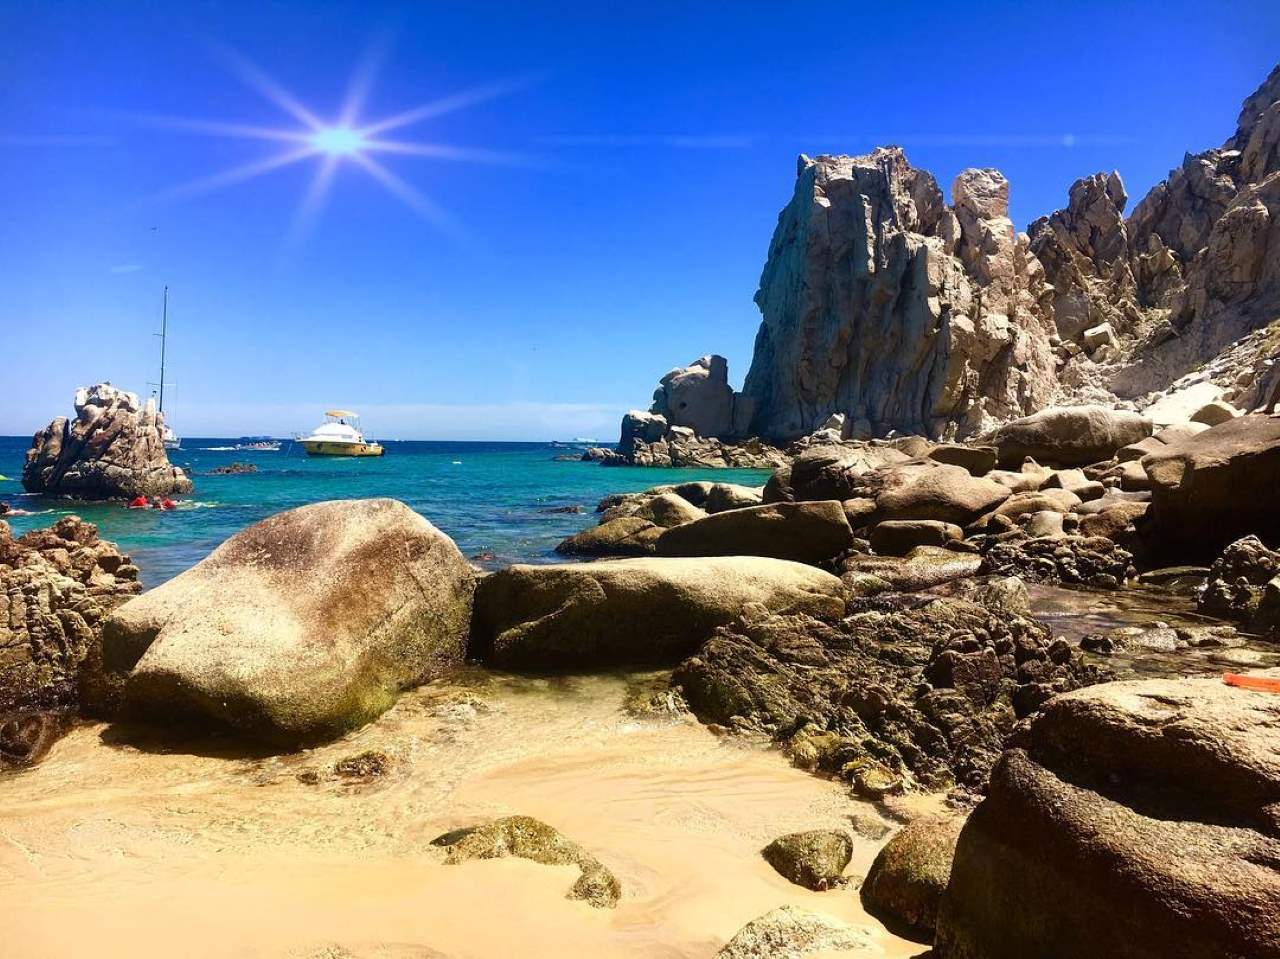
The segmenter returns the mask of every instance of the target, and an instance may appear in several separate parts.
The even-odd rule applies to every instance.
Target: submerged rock
[[[843,612],[842,585],[833,575],[802,564],[762,557],[735,557],[627,559],[600,563],[553,565],[516,565],[482,579],[477,589],[470,650],[473,657],[497,667],[539,670],[592,667],[609,664],[671,664],[694,651],[717,628],[754,609],[760,612],[801,612],[822,617],[838,616]]]
[[[163,443],[164,419],[151,400],[141,405],[137,396],[105,383],[76,391],[74,420],[58,417],[34,437],[24,465],[22,483],[28,492],[71,495],[88,499],[132,498],[138,496],[163,496],[190,493],[193,484],[183,471],[169,463]]]
[[[958,599],[897,595],[851,600],[847,617],[829,624],[803,615],[781,615],[725,626],[675,670],[672,679],[700,720],[736,729],[762,731],[784,744],[797,764],[844,778],[865,795],[877,796],[905,785],[939,790],[955,784],[980,790],[1017,718],[1031,713],[1051,695],[1099,679],[1099,672],[1083,665],[1065,641],[1054,641],[1045,627],[1027,618]]]
[[[582,900],[598,908],[615,907],[622,891],[618,880],[598,859],[545,823],[528,816],[508,816],[482,825],[448,833],[433,840],[433,845],[444,847],[447,851],[445,863],[453,865],[475,860],[515,857],[527,859],[545,865],[576,865],[581,873],[567,895],[569,899]]]
[[[1280,825],[1275,814],[1280,797],[1280,749],[1273,731],[1280,725],[1280,697],[1228,687],[1215,678],[1107,683],[1052,699],[1018,746],[1006,752],[994,771],[986,799],[975,809],[960,836],[937,926],[935,952],[943,959],[1012,959],[1093,956],[1160,959],[1224,956],[1275,959],[1280,940]]]
[[[867,910],[893,928],[900,929],[922,942],[932,944],[939,903],[948,883],[957,840],[965,821],[965,816],[951,815],[919,819],[905,826],[881,850],[872,864],[860,891],[862,901]]]
[[[839,884],[852,857],[853,845],[851,837],[841,830],[812,830],[782,836],[772,842],[762,850],[762,856],[778,873],[791,882],[816,891],[822,891]]]
[[[474,586],[473,572],[454,543],[419,515],[394,499],[321,502],[275,515],[231,537],[195,567],[115,611],[104,628],[104,665],[125,679],[126,706],[160,721],[188,718],[228,726],[259,737],[290,744],[329,739],[369,721],[391,705],[401,690],[437,676],[462,660]]]
[[[755,919],[739,930],[729,942],[716,953],[716,959],[805,959],[810,956],[838,951],[867,949],[873,946],[869,930],[851,926],[837,919],[793,906],[783,906]]]
[[[14,541],[8,524],[0,520],[0,716],[20,711],[74,712],[80,704],[82,685],[91,684],[101,658],[102,621],[116,608],[140,592],[137,567],[111,543],[99,539],[96,527],[70,515],[46,529],[31,531]]]
[[[662,527],[639,516],[629,515],[604,521],[600,525],[584,530],[565,539],[556,546],[555,550],[562,555],[596,557],[619,556],[642,556],[653,552],[654,544],[663,531]]]

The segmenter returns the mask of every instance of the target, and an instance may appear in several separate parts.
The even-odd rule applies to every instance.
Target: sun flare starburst
[[[262,69],[232,51],[222,50],[221,55],[231,72],[298,123],[295,128],[279,128],[245,123],[180,117],[138,116],[147,124],[201,135],[257,140],[282,144],[282,152],[184,183],[160,193],[160,200],[189,197],[232,186],[308,160],[316,162],[316,168],[300,202],[291,233],[296,238],[306,231],[322,211],[340,165],[362,170],[406,207],[443,230],[456,233],[456,226],[440,206],[372,155],[377,153],[484,164],[534,165],[537,159],[517,153],[431,142],[411,142],[386,138],[391,132],[515,92],[529,84],[526,80],[502,80],[453,93],[379,120],[360,122],[357,116],[377,71],[377,63],[369,59],[358,68],[348,88],[338,120],[328,124]]]

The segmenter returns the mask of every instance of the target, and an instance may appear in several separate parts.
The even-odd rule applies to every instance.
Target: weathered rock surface
[[[1143,536],[1151,541],[1154,549],[1176,555],[1179,561],[1212,558],[1232,541],[1253,533],[1270,542],[1280,542],[1280,511],[1274,508],[1275,491],[1280,488],[1280,417],[1251,415],[1232,419],[1144,457],[1141,462],[1152,483],[1152,503],[1142,526]]]
[[[655,542],[663,532],[663,528],[643,517],[631,515],[604,521],[599,525],[572,535],[559,543],[555,549],[561,555],[596,557],[621,556],[642,556],[653,552]]]
[[[835,499],[842,501],[862,495],[866,487],[862,477],[883,467],[906,463],[912,457],[888,445],[855,444],[817,447],[804,451],[787,465],[776,470],[766,485],[763,496],[765,502],[797,501]]]
[[[959,542],[963,537],[963,531],[956,525],[935,520],[916,520],[912,521],[887,521],[879,523],[871,530],[870,544],[878,555],[905,556],[918,546],[944,547],[950,543]]]
[[[1273,731],[1280,725],[1280,697],[1228,687],[1215,678],[1107,683],[1061,696],[1048,703],[1021,744],[1004,755],[994,771],[986,799],[974,811],[961,834],[938,920],[935,952],[943,959],[1054,959],[1084,956],[1174,959],[1211,956],[1274,958],[1280,951],[1280,749]]]
[[[1054,641],[1044,626],[1004,609],[997,610],[959,599],[899,595],[850,600],[850,614],[838,622],[819,622],[804,615],[781,615],[725,626],[676,669],[672,678],[699,719],[736,729],[762,731],[784,744],[797,764],[848,780],[861,794],[873,797],[914,785],[937,790],[955,784],[980,790],[1018,716],[1030,714],[1052,694],[1096,679],[1064,641]]]
[[[891,928],[900,929],[922,942],[932,943],[939,904],[950,877],[952,859],[965,816],[950,815],[928,817],[913,821],[896,834],[881,850],[873,862],[860,891],[862,902],[869,912],[886,922]]]
[[[1015,576],[1030,582],[1087,586],[1098,589],[1116,589],[1133,574],[1132,555],[1110,539],[1099,536],[1066,535],[1034,538],[1018,534],[1012,538],[988,543],[984,549],[981,571],[985,574]]]
[[[28,492],[61,494],[90,499],[128,498],[190,493],[193,484],[183,471],[169,463],[163,444],[164,416],[156,411],[153,400],[141,405],[137,396],[105,383],[76,391],[74,419],[58,417],[34,437],[24,465],[22,483]]]
[[[702,437],[731,438],[745,431],[738,426],[745,427],[745,410],[737,411],[738,398],[728,383],[728,365],[725,357],[707,354],[685,367],[673,369],[663,376],[655,393],[650,412],[663,417],[670,426],[687,427]]]
[[[482,579],[477,589],[470,655],[494,666],[536,670],[591,667],[612,664],[670,664],[691,653],[718,627],[737,619],[749,605],[767,611],[804,613],[826,618],[839,616],[843,609],[843,585],[832,575],[802,564],[761,557],[738,556],[701,558],[649,558],[567,565],[516,565]]]
[[[509,816],[481,825],[448,833],[434,840],[432,844],[447,849],[446,864],[455,865],[470,861],[510,857],[524,858],[545,865],[572,865],[579,867],[580,875],[566,896],[570,899],[583,900],[598,908],[615,907],[621,894],[620,882],[596,857],[543,822],[528,816]]]
[[[813,956],[872,948],[870,932],[831,917],[788,905],[771,911],[747,924],[716,954],[716,959],[806,959]]]
[[[763,489],[736,484],[716,483],[708,491],[705,502],[706,513],[716,513],[763,504]]]
[[[1236,620],[1255,631],[1270,632],[1280,628],[1280,552],[1270,550],[1255,536],[1248,536],[1229,545],[1214,562],[1198,599],[1198,607],[1201,612],[1214,616]]]
[[[885,475],[886,487],[876,498],[878,513],[885,520],[931,520],[964,525],[1003,503],[1011,495],[1008,488],[989,479],[972,476],[966,469],[957,466],[937,465],[925,469],[889,468],[880,472]]]
[[[965,170],[952,185],[953,207],[947,207],[934,177],[910,166],[901,150],[890,146],[864,156],[800,157],[794,196],[779,218],[756,297],[763,318],[743,392],[752,404],[751,432],[774,439],[794,439],[824,425],[832,413],[844,413],[855,425],[854,435],[883,435],[892,429],[936,437],[952,432],[971,433],[994,419],[1031,412],[1051,399],[1054,377],[1043,270],[1008,218],[1008,182],[995,170]]]
[[[453,541],[399,501],[387,499],[321,502],[275,515],[231,537],[195,567],[116,610],[103,627],[104,667],[126,676],[126,706],[161,720],[187,718],[229,726],[271,740],[295,743],[331,738],[368,721],[390,706],[401,690],[434,677],[462,660],[474,586],[473,572]]]
[[[1048,408],[1005,424],[994,431],[987,439],[998,447],[1001,465],[1017,467],[1027,456],[1042,463],[1064,466],[1086,465],[1109,459],[1122,447],[1138,442],[1152,434],[1153,424],[1140,414],[1093,405]]]
[[[853,541],[853,534],[840,503],[830,500],[796,503],[775,503],[720,512],[667,530],[655,542],[655,552],[661,556],[762,556],[813,563],[831,559],[850,547]]]
[[[982,564],[982,558],[974,553],[954,551],[950,549],[925,545],[915,547],[905,557],[883,556],[855,553],[842,559],[839,568],[842,581],[852,594],[862,596],[890,590],[905,592],[914,592],[976,575]]]
[[[762,850],[763,857],[781,875],[793,883],[817,891],[825,890],[839,884],[852,856],[853,850],[852,838],[845,831],[824,829],[788,834],[774,840]]]
[[[102,623],[112,610],[139,593],[138,568],[111,543],[99,539],[96,527],[70,515],[46,529],[32,531],[15,540],[7,523],[0,521],[0,720],[13,712],[37,710],[76,711],[80,702],[79,688],[86,668],[94,670],[99,659]]]

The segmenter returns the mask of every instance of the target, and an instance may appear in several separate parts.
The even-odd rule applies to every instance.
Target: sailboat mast
[[[165,369],[167,338],[167,298],[168,288],[166,284],[163,291],[161,346],[161,356],[159,390],[159,412],[163,413],[164,403]]]

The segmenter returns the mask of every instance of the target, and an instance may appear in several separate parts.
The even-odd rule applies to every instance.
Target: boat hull
[[[318,440],[301,440],[300,444],[308,455],[317,456],[360,457],[374,457],[384,455],[384,449],[379,443],[348,443]]]

